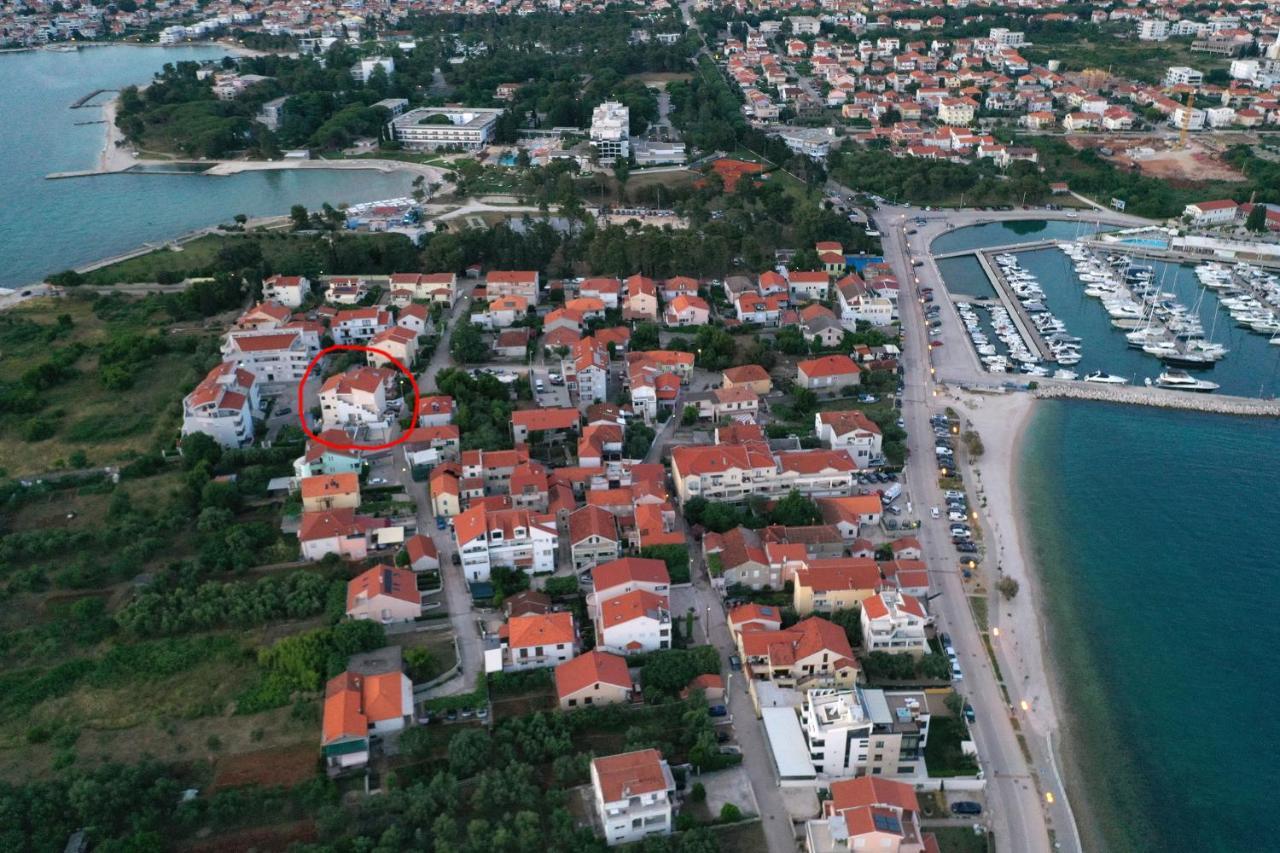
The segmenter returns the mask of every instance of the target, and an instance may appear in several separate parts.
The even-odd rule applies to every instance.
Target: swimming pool
[[[1151,238],[1128,238],[1118,241],[1125,244],[1167,250],[1169,246],[1169,241]]]

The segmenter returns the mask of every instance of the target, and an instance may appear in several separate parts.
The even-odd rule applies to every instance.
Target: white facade
[[[598,645],[599,650],[625,654],[654,651],[671,648],[671,616],[668,609],[658,609],[639,615],[622,623],[611,625],[601,622],[601,635]],[[608,607],[601,607],[604,612],[608,612]]]
[[[593,109],[590,131],[590,141],[599,154],[599,161],[603,164],[609,164],[629,157],[629,108],[619,102],[607,101]]]
[[[1166,86],[1185,85],[1200,86],[1203,81],[1203,73],[1190,67],[1184,66],[1171,66],[1166,71],[1164,82]]]
[[[351,74],[354,79],[362,83],[368,83],[377,68],[381,67],[388,76],[394,73],[395,68],[394,59],[389,57],[372,57],[358,62],[352,67]]]
[[[251,372],[236,367],[235,363],[225,362],[213,370],[183,401],[183,435],[202,433],[209,435],[223,447],[234,448],[250,444],[254,436],[253,416],[260,411],[257,385]]]
[[[427,107],[409,111],[393,119],[388,126],[394,138],[408,149],[433,149],[443,147],[454,147],[470,150],[476,150],[488,144],[493,136],[493,127],[504,110],[495,108],[449,107]],[[441,122],[435,117],[443,117],[448,122]]]
[[[467,582],[484,582],[489,580],[492,566],[497,565],[518,569],[535,574],[551,573],[555,571],[558,539],[553,520],[546,523],[530,520],[527,525],[513,525],[510,536],[495,528],[487,537],[484,533],[460,545],[459,550],[462,570]]]
[[[301,379],[314,355],[320,351],[318,334],[305,330],[288,328],[276,330],[247,330],[230,332],[221,349],[222,357],[253,373],[258,381],[266,384],[279,383],[296,383]]]
[[[637,842],[650,835],[670,835],[673,829],[671,800],[675,787],[669,766],[656,750],[646,750],[642,752],[597,759],[591,763],[591,775],[596,811],[602,823],[607,844],[613,846]],[[641,767],[629,776],[634,782],[611,782],[610,777],[615,775],[606,770],[610,763],[634,758],[638,761],[657,761],[657,768]]]
[[[867,775],[907,778],[925,775],[923,754],[928,732],[929,715],[924,693],[895,692],[867,689],[826,689],[808,690],[800,710],[800,724],[814,769],[819,778],[836,779]]]
[[[928,620],[918,600],[894,590],[887,590],[863,602],[860,614],[863,648],[869,652],[882,651],[893,654],[906,653],[921,655],[929,651],[925,630]]]
[[[1139,21],[1138,34],[1139,40],[1150,41],[1163,41],[1168,39],[1170,34],[1170,24],[1166,20],[1152,18]]]

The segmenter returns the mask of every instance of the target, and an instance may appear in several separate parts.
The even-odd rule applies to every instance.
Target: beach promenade
[[[1017,523],[1014,500],[1017,443],[1035,399],[1028,394],[939,396],[950,392],[936,381],[940,371],[971,381],[990,381],[967,345],[930,349],[917,286],[944,290],[934,264],[913,268],[912,257],[926,257],[930,241],[953,221],[956,227],[985,221],[1041,216],[1018,211],[994,212],[963,211],[943,217],[914,209],[885,208],[874,213],[886,257],[903,284],[901,304],[906,368],[903,399],[910,459],[922,461],[907,467],[908,489],[920,505],[942,503],[932,457],[930,416],[950,406],[962,412],[980,432],[988,451],[965,485],[976,505],[983,508],[988,555],[985,566],[988,633],[979,632],[955,551],[942,525],[926,521],[918,532],[939,595],[932,603],[959,656],[966,677],[959,686],[978,713],[972,729],[988,786],[989,817],[999,849],[1023,851],[1080,850],[1079,835],[1053,751],[1059,733],[1035,585]],[[993,592],[997,566],[1020,583],[1021,594],[1005,604]],[[905,222],[918,216],[935,219],[909,238]],[[998,680],[986,651],[991,641],[1003,680]]]

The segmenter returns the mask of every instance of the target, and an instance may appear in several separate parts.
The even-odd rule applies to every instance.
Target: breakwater
[[[1033,392],[1038,399],[1078,399],[1237,415],[1268,417],[1280,417],[1280,401],[1245,397],[1212,395],[1155,388],[1109,385],[1079,382],[1054,382],[1040,383]]]

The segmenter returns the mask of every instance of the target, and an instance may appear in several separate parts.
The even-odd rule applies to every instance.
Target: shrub
[[[725,803],[720,812],[720,821],[723,823],[733,823],[742,820],[742,812],[734,803]]]

